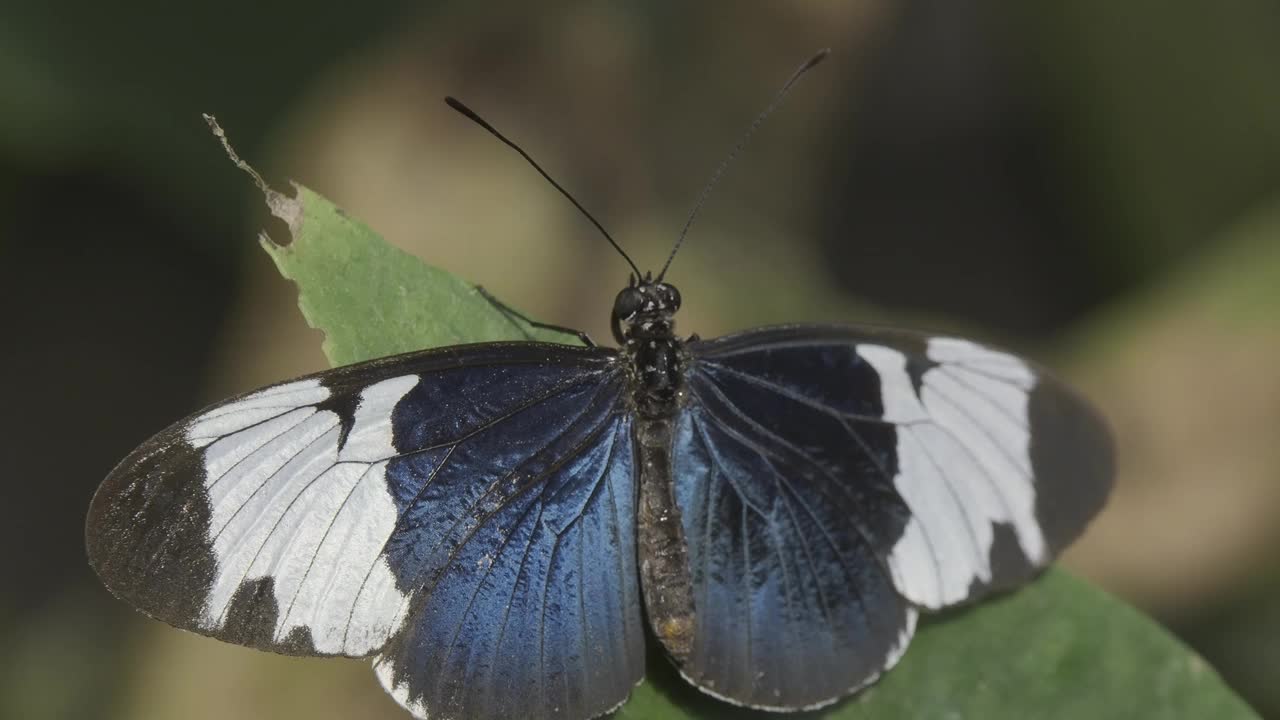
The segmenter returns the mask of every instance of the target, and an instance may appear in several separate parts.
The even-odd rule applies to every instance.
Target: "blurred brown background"
[[[0,8],[0,300],[5,316],[0,517],[0,718],[399,718],[363,662],[289,660],[205,641],[146,620],[109,596],[85,565],[81,523],[94,487],[145,436],[210,400],[324,365],[317,342],[253,237],[264,220],[251,188],[209,136],[198,113],[215,112],[242,153],[278,184],[293,176],[365,220],[394,243],[485,286],[530,314],[607,337],[607,311],[626,267],[570,206],[511,153],[441,103],[444,93],[458,95],[523,144],[606,223],[642,266],[659,266],[703,181],[793,68],[820,46],[835,51],[755,138],[707,206],[670,275],[686,298],[680,329],[705,335],[784,320],[889,321],[959,331],[1015,347],[1058,367],[1102,405],[1119,434],[1121,479],[1110,507],[1066,560],[1072,569],[1150,612],[1197,648],[1266,717],[1280,714],[1280,283],[1280,5],[1266,0],[1028,4],[987,0],[922,0],[700,5],[672,2],[434,3],[228,2],[207,4],[6,1]]]

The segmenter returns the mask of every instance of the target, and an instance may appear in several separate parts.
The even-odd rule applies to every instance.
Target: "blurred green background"
[[[485,286],[528,313],[607,337],[607,310],[626,267],[572,208],[507,150],[442,104],[454,93],[524,145],[606,223],[642,267],[660,265],[703,181],[793,68],[820,46],[834,52],[755,138],[706,207],[670,275],[686,298],[680,329],[705,335],[782,320],[887,321],[958,331],[1015,347],[1059,368],[1100,404],[1118,432],[1121,473],[1112,503],[1066,560],[1068,567],[1152,614],[1196,647],[1264,717],[1280,716],[1280,307],[1280,8],[1267,0],[1027,4],[989,0],[926,0],[694,5],[674,2],[426,3],[116,3],[5,1],[0,8],[0,304],[8,321],[2,362],[0,533],[0,718],[401,718],[362,662],[290,660],[203,640],[143,619],[99,586],[84,560],[82,522],[92,491],[116,461],[151,433],[212,399],[323,366],[318,340],[253,238],[266,221],[252,187],[209,136],[199,113],[215,113],[241,152],[279,186],[290,176],[320,191],[406,250]]]

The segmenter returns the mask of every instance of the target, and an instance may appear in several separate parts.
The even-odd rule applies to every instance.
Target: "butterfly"
[[[592,718],[616,709],[643,678],[647,637],[654,637],[684,678],[706,693],[741,706],[782,711],[821,708],[873,682],[905,653],[920,615],[967,603],[1030,580],[1079,534],[1103,504],[1112,482],[1112,444],[1105,424],[1087,402],[1041,367],[1010,353],[968,340],[873,326],[797,325],[763,328],[708,340],[675,333],[681,293],[664,277],[675,251],[657,276],[634,271],[610,311],[617,348],[534,342],[493,342],[429,349],[315,373],[226,400],[171,425],[135,449],[104,480],[89,509],[86,540],[91,564],[111,591],[156,620],[226,641],[289,655],[370,657],[382,687],[417,718]],[[455,100],[449,102],[523,155],[523,151]]]

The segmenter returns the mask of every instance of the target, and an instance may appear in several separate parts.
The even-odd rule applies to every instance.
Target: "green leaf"
[[[1106,594],[1059,571],[1053,571],[1019,592],[924,623],[901,663],[871,688],[833,707],[800,716],[833,720],[1056,718],[1248,719],[1257,717],[1204,662],[1150,619]],[[535,331],[501,313],[469,284],[386,244],[374,232],[302,186],[292,199],[263,187],[273,213],[286,222],[293,240],[285,246],[264,238],[263,245],[284,275],[298,283],[301,309],[310,324],[326,332],[325,351],[335,366],[394,353],[460,343],[533,337],[563,342],[574,339],[561,334]],[[739,709],[707,697],[685,684],[656,652],[648,677],[615,717],[646,720],[778,717]]]
[[[283,275],[297,283],[300,293],[299,305],[308,324],[325,332],[324,350],[332,365],[343,365],[374,358],[433,347],[494,340],[535,340],[579,344],[575,336],[533,327],[501,310],[474,286],[449,273],[430,266],[386,243],[369,229],[305,187],[295,186],[297,198],[277,200],[289,225],[293,242],[282,246],[264,235],[260,241]]]

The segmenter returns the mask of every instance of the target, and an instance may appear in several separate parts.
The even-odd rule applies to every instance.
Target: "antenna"
[[[447,96],[444,101],[453,109],[471,120],[518,153],[545,179],[562,194],[599,230],[606,239],[625,260],[639,277],[640,272],[632,260],[595,217],[590,214],[569,192],[556,181],[527,153],[472,110],[454,97]]]
[[[657,282],[661,282],[699,212],[727,168],[747,144],[752,135],[763,122],[781,103],[788,94],[795,83],[806,73],[825,59],[831,53],[829,49],[822,49],[800,66],[791,76],[769,104],[754,120],[733,149],[717,168],[699,196],[667,260],[657,278]]]

